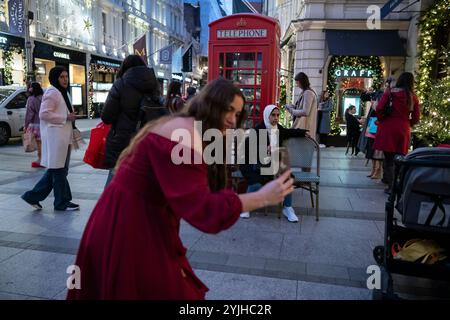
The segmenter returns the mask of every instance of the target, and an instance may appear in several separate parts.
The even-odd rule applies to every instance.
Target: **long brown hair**
[[[395,87],[398,88],[402,88],[406,93],[407,101],[407,105],[410,111],[414,110],[413,109],[414,103],[413,99],[414,89],[414,76],[412,73],[408,72],[403,72],[399,77],[396,83]]]
[[[245,105],[245,99],[241,91],[228,80],[218,79],[208,83],[200,92],[200,93],[191,99],[187,112],[175,115],[166,116],[162,118],[150,122],[144,126],[132,140],[128,147],[122,152],[119,158],[115,169],[117,170],[125,159],[132,156],[136,149],[136,147],[148,134],[154,127],[177,117],[193,117],[195,121],[202,121],[202,136],[207,129],[214,128],[223,130],[225,113],[230,110],[230,106],[236,96],[242,97]],[[218,191],[226,186],[226,166],[223,164],[213,164],[208,166],[208,182],[209,186],[212,191]],[[237,120],[237,128],[241,127],[243,122],[246,118],[246,113],[244,107]],[[204,142],[203,149],[207,146]]]

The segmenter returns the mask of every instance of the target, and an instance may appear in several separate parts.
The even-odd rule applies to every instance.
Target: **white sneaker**
[[[322,148],[326,148],[326,145],[322,144],[320,144],[319,147]]]
[[[246,219],[250,218],[250,214],[247,210],[247,212],[242,212],[240,215],[240,217]]]
[[[299,220],[298,218],[295,214],[294,209],[291,207],[284,207],[282,211],[284,216],[288,219],[289,222],[298,222]]]

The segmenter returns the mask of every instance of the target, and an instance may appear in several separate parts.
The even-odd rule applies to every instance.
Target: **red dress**
[[[207,185],[207,164],[176,165],[171,162],[171,150],[178,143],[150,132],[138,145],[134,155],[130,157],[123,163],[110,184],[103,193],[94,209],[86,226],[77,255],[76,264],[81,269],[81,289],[69,290],[67,299],[203,299],[208,289],[195,275],[186,257],[186,250],[179,237],[180,218],[202,231],[209,233],[217,233],[232,226],[237,220],[242,209],[242,204],[237,194],[227,189],[217,192],[212,192]]]
[[[385,118],[382,113],[389,100],[389,94],[386,90],[379,102],[376,112],[378,120],[378,126],[373,149],[397,154],[406,155],[408,152],[410,141],[410,128],[418,122],[420,118],[419,103],[417,96],[413,94],[413,109],[411,113],[407,102],[406,92],[402,90],[395,92],[395,89],[392,89],[393,99],[393,112]]]

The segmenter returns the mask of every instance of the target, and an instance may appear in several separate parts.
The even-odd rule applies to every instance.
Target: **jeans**
[[[247,188],[247,193],[254,192],[258,191],[262,186],[262,184],[258,183],[250,185]],[[284,197],[283,206],[286,207],[291,207],[292,205],[292,193],[291,193]]]
[[[42,201],[47,198],[51,191],[53,190],[54,194],[54,210],[65,210],[68,203],[72,200],[72,196],[69,184],[67,178],[70,159],[70,145],[68,149],[64,168],[52,169],[47,169],[44,175],[35,186],[32,190],[26,192],[22,197],[26,201],[33,204]]]

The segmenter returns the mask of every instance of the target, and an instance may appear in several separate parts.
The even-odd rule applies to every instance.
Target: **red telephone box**
[[[253,127],[263,119],[263,110],[265,106],[277,103],[279,98],[279,79],[280,51],[279,47],[280,29],[277,20],[257,14],[233,14],[210,23],[208,74],[208,80],[216,79],[221,76],[234,82],[242,91],[246,99],[245,107],[249,116],[245,128]]]

